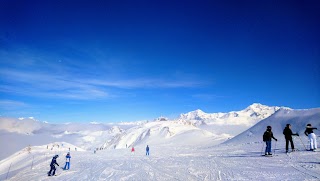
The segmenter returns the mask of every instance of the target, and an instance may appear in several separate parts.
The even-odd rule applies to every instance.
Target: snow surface
[[[34,148],[30,154],[25,151],[20,152],[0,162],[0,179],[3,180],[8,176],[8,180],[20,181],[29,180],[320,180],[320,152],[299,151],[286,155],[283,151],[283,146],[279,149],[275,150],[275,156],[271,157],[265,157],[261,156],[261,150],[265,145],[262,143],[255,143],[244,145],[230,146],[226,145],[212,146],[209,142],[201,146],[187,146],[183,147],[150,145],[150,156],[145,156],[145,146],[139,146],[135,147],[136,153],[132,154],[129,148],[100,150],[95,154],[91,151],[71,151],[71,167],[69,171],[64,171],[60,168],[57,169],[57,176],[51,177],[47,176],[51,157],[57,153],[61,153],[57,161],[63,168],[64,164],[64,156],[67,151],[55,151],[47,150],[45,146]],[[8,171],[11,163],[11,168],[9,174]],[[284,145],[283,142],[278,145]]]
[[[320,129],[320,109],[298,110],[279,108],[267,117],[251,127],[244,125],[226,125],[202,124],[198,125],[187,119],[170,120],[163,118],[150,122],[111,124],[106,125],[97,123],[56,125],[40,122],[30,118],[26,118],[19,120],[7,118],[1,123],[12,128],[21,121],[29,121],[21,123],[27,128],[21,127],[13,131],[7,127],[0,130],[0,142],[2,150],[8,155],[0,160],[0,180],[59,180],[320,180],[320,152],[313,152],[304,150],[308,145],[307,137],[303,135],[306,124],[310,123]],[[301,137],[294,137],[295,147],[299,150],[287,155],[284,150],[285,142],[282,131],[287,123],[291,123],[293,132],[298,132]],[[59,166],[56,177],[47,177],[52,157],[56,154],[61,155],[57,160],[60,166],[64,166],[65,156],[70,149],[71,155],[71,169],[64,172]],[[278,142],[273,141],[273,157],[265,157],[260,155],[264,153],[265,144],[262,140],[262,135],[268,125],[273,127],[274,136],[278,138]],[[150,156],[145,156],[145,148],[148,144],[150,148]],[[244,112],[251,112],[253,108],[249,106]],[[242,130],[242,134],[236,135],[236,129]],[[130,153],[133,145],[135,149],[135,154]],[[316,130],[315,134],[320,135],[320,131]],[[262,106],[254,104],[255,108]],[[12,152],[14,146],[17,151]],[[98,149],[95,154],[93,149]]]

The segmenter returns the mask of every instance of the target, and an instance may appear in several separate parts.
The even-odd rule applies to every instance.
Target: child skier
[[[147,144],[146,151],[146,155],[149,155],[149,146]]]
[[[264,132],[263,137],[263,141],[267,143],[266,144],[265,155],[272,155],[271,150],[271,138],[273,138],[276,142],[277,140],[273,135],[272,131],[270,130],[272,129],[271,126],[267,126],[267,130]]]
[[[317,148],[317,143],[316,136],[313,132],[314,129],[318,129],[317,128],[313,128],[311,124],[307,124],[307,126],[305,132],[304,132],[306,136],[308,136],[310,143],[310,149],[311,151],[315,151]]]
[[[296,151],[294,149],[294,144],[292,139],[292,135],[300,136],[299,135],[298,133],[294,134],[292,132],[290,123],[289,125],[288,123],[283,131],[284,136],[285,134],[286,146],[286,153],[288,153],[289,142],[290,142],[292,151]]]
[[[66,163],[64,167],[64,170],[69,170],[70,166],[70,159],[71,157],[69,151],[66,156]]]
[[[56,159],[60,156],[56,155],[52,158],[52,160],[50,164],[50,171],[48,172],[48,176],[54,176],[55,175],[55,171],[56,171],[55,165],[59,166],[59,165],[56,161]],[[52,170],[53,172],[51,175]]]

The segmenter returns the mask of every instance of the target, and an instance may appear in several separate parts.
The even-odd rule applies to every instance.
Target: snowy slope
[[[56,124],[52,124],[40,122],[36,120],[28,118],[23,119],[5,118],[0,118],[0,147],[5,147],[6,149],[0,152],[0,160],[29,145],[40,145],[47,144],[51,142],[58,142],[65,141],[76,145],[85,149],[90,149],[98,146],[102,144],[107,139],[119,133],[115,130],[119,130],[121,129],[114,125],[91,123],[74,123]],[[8,140],[13,140],[10,142],[6,141]]]
[[[283,130],[287,124],[291,124],[292,128],[291,128],[294,133],[299,133],[300,138],[294,137],[299,144],[301,142],[300,137],[304,142],[307,142],[307,138],[304,134],[305,128],[308,123],[309,123],[316,127],[320,130],[320,108],[314,108],[316,109],[302,110],[295,110],[281,109],[271,116],[261,121],[247,130],[235,137],[225,142],[231,144],[239,144],[257,142],[262,142],[262,136],[268,125],[272,127],[273,134],[280,142],[284,141],[284,135],[282,134]],[[320,132],[316,130],[315,132],[319,135]]]
[[[187,137],[190,135],[196,135],[201,140],[209,139],[216,144],[220,143],[240,133],[264,118],[273,114],[280,107],[270,107],[259,104],[253,104],[241,111],[226,113],[216,113],[208,114],[198,110],[183,114],[178,119],[170,120],[167,118],[161,117],[151,121],[128,122],[104,124],[95,122],[89,123],[76,123],[54,124],[39,121],[33,118],[19,118],[19,119],[0,117],[0,147],[6,146],[6,150],[0,153],[0,160],[21,149],[29,145],[41,145],[56,141],[56,142],[63,141],[71,143],[88,150],[95,148],[102,148],[106,149],[121,148],[147,143],[162,144],[167,144],[179,137]],[[195,143],[189,139],[185,139],[179,145]],[[5,140],[15,140],[7,145]]]
[[[145,155],[145,145],[137,146],[135,154],[131,154],[130,148],[99,150],[95,154],[91,151],[71,151],[71,166],[69,171],[63,171],[59,166],[56,172],[58,176],[48,177],[47,174],[52,156],[59,153],[60,157],[56,160],[62,166],[64,166],[64,157],[68,150],[58,151],[53,151],[46,149],[46,146],[40,146],[33,149],[30,154],[23,150],[0,162],[0,180],[8,179],[13,181],[36,180],[70,180],[74,181],[103,180],[196,180],[203,180],[207,181],[216,180],[293,180],[320,180],[320,152],[314,152],[302,151],[289,154],[278,153],[273,157],[264,157],[260,156],[261,144],[255,143],[249,145],[224,145],[214,146],[208,141],[197,146],[191,145],[178,146],[166,145],[150,145],[150,156]],[[183,142],[184,137],[180,137],[175,143]],[[193,139],[196,143],[197,138],[193,136]]]
[[[0,180],[7,178],[11,180],[95,180],[320,180],[320,152],[303,151],[303,145],[295,139],[296,147],[301,150],[288,155],[284,154],[284,141],[282,133],[285,124],[290,123],[294,132],[298,131],[301,135],[306,124],[310,123],[319,128],[320,108],[307,110],[300,110],[280,109],[274,114],[258,123],[246,131],[223,144],[219,144],[223,136],[212,133],[198,127],[185,120],[175,120],[171,121],[164,119],[127,127],[123,129],[119,126],[112,125],[103,131],[96,130],[91,133],[83,133],[87,140],[86,144],[92,143],[91,148],[99,145],[103,148],[117,148],[99,150],[95,153],[90,149],[83,150],[79,147],[75,150],[76,144],[70,144],[66,142],[51,142],[38,146],[31,145],[30,154],[27,147],[0,161]],[[276,146],[273,142],[275,156],[269,158],[260,156],[264,148],[264,144],[261,140],[262,134],[267,125],[272,125],[275,136],[279,139]],[[58,163],[64,167],[64,157],[71,147],[71,169],[67,171],[57,170],[58,176],[49,177],[45,174],[50,170],[49,166],[52,156],[59,153]],[[148,144],[150,148],[150,156],[145,156],[145,148]],[[135,147],[135,154],[130,153],[131,146]],[[69,134],[65,134],[58,139],[68,138]],[[302,136],[302,143],[307,144],[306,138]],[[26,136],[30,138],[38,135],[36,134]],[[53,143],[55,146],[51,151]]]
[[[138,127],[134,127],[128,130],[118,137],[114,139],[119,141],[110,141],[118,148],[124,148],[142,144],[154,144],[158,145],[165,144],[169,144],[174,141],[177,137],[184,137],[184,141],[177,144],[182,145],[188,145],[192,144],[193,139],[188,139],[189,136],[197,136],[198,140],[204,140],[209,139],[213,142],[214,140],[219,141],[222,139],[226,139],[226,137],[221,138],[221,135],[216,135],[212,133],[205,130],[200,129],[194,125],[188,124],[183,123],[179,121],[167,121],[163,122],[150,122]]]

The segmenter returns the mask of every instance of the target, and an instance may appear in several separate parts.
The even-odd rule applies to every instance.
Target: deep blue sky
[[[121,0],[109,1],[44,0],[33,1],[0,0],[0,112],[1,116],[22,117],[32,116],[42,121],[56,122],[87,121],[112,122],[152,119],[162,116],[174,118],[183,113],[198,109],[211,113],[240,110],[256,102],[271,106],[285,106],[297,109],[320,107],[320,1],[180,1],[170,0],[166,1]]]

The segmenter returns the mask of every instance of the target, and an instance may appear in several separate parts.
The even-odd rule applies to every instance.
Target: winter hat
[[[292,125],[288,124],[285,126],[288,127]]]
[[[307,127],[311,127],[311,124],[307,124]]]
[[[267,126],[267,129],[272,129],[272,127],[271,126]]]

